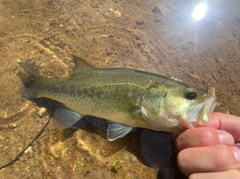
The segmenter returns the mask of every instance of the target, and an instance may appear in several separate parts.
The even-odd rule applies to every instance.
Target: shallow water
[[[39,68],[42,75],[52,77],[66,77],[73,67],[71,53],[81,57],[97,67],[134,67],[173,76],[195,85],[203,87],[211,86],[216,88],[216,93],[219,103],[215,111],[227,112],[236,115],[240,115],[240,73],[239,69],[240,55],[240,2],[236,0],[216,0],[209,2],[208,13],[202,21],[194,22],[190,15],[194,4],[185,0],[173,1],[138,0],[140,1],[96,0],[79,1],[71,0],[21,0],[17,1],[9,0],[0,0],[0,70],[1,81],[0,86],[0,166],[5,164],[11,160],[36,136],[48,119],[47,112],[42,118],[38,115],[40,107],[31,101],[22,98],[20,89],[22,84],[17,74],[22,70],[17,61],[33,61]],[[24,154],[17,162],[5,168],[0,171],[0,178],[12,179],[17,178],[110,178],[122,179],[184,178],[177,168],[176,163],[176,153],[169,134],[139,129],[123,138],[110,143],[106,138],[106,123],[102,120],[89,117],[79,130],[60,130],[51,123],[40,137]],[[112,164],[119,159],[123,161],[116,173],[111,170]]]

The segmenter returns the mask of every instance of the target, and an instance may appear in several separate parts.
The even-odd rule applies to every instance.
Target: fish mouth
[[[187,127],[192,127],[196,126],[196,124],[200,125],[206,123],[208,123],[210,120],[210,116],[212,113],[216,105],[216,98],[215,96],[211,96],[202,103],[189,110],[188,114],[189,114],[188,118],[189,126]]]

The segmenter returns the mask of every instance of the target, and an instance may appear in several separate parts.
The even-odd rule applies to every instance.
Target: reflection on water
[[[0,0],[0,57],[0,73],[1,79],[0,86],[1,90],[0,97],[0,165],[5,164],[16,156],[37,134],[48,119],[47,114],[42,117],[38,117],[39,106],[21,97],[21,82],[17,76],[21,69],[16,61],[33,61],[39,67],[41,75],[52,77],[66,77],[73,66],[71,54],[75,54],[85,59],[92,64],[101,67],[115,67],[124,66],[138,68],[170,75],[198,86],[213,86],[216,90],[216,95],[220,104],[216,110],[223,112],[228,111],[233,114],[240,115],[240,104],[238,103],[240,94],[239,65],[240,47],[239,43],[240,35],[240,18],[239,14],[240,4],[239,0],[216,0],[209,2],[207,14],[202,21],[194,22],[190,17],[191,8],[195,6],[195,1],[182,0],[178,1],[171,0],[153,1],[144,0],[140,1],[96,0],[79,1],[71,0],[31,0],[12,1]],[[176,165],[172,149],[170,135],[144,130],[138,130],[117,141],[110,142],[105,139],[105,130],[99,128],[106,122],[95,122],[99,119],[89,117],[89,121],[93,120],[93,123],[88,123],[88,118],[84,119],[87,123],[81,124],[81,129],[70,131],[56,129],[51,123],[44,133],[22,157],[18,162],[0,172],[0,178],[140,178],[181,178]],[[111,171],[111,166],[118,158],[124,161],[116,174]],[[51,146],[55,146],[54,151],[58,159],[54,158],[50,150]]]

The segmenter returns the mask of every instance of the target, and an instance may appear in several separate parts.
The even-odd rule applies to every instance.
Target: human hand
[[[240,117],[230,115],[221,113],[213,113],[210,119],[211,119],[210,123],[203,127],[192,128],[187,130],[177,137],[176,142],[176,146],[180,151],[178,155],[178,165],[181,170],[188,176],[192,179],[231,179],[240,178]]]

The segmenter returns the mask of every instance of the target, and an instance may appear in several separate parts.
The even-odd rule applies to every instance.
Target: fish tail
[[[36,84],[37,79],[41,77],[42,76],[38,75],[38,71],[35,67],[34,64],[24,62],[20,62],[19,64],[28,74],[27,80],[26,77],[22,77],[26,75],[23,75],[23,73],[19,74],[18,75],[24,84],[24,87],[22,91],[22,95],[24,98],[31,99],[37,98],[39,97],[39,93],[37,89]]]

